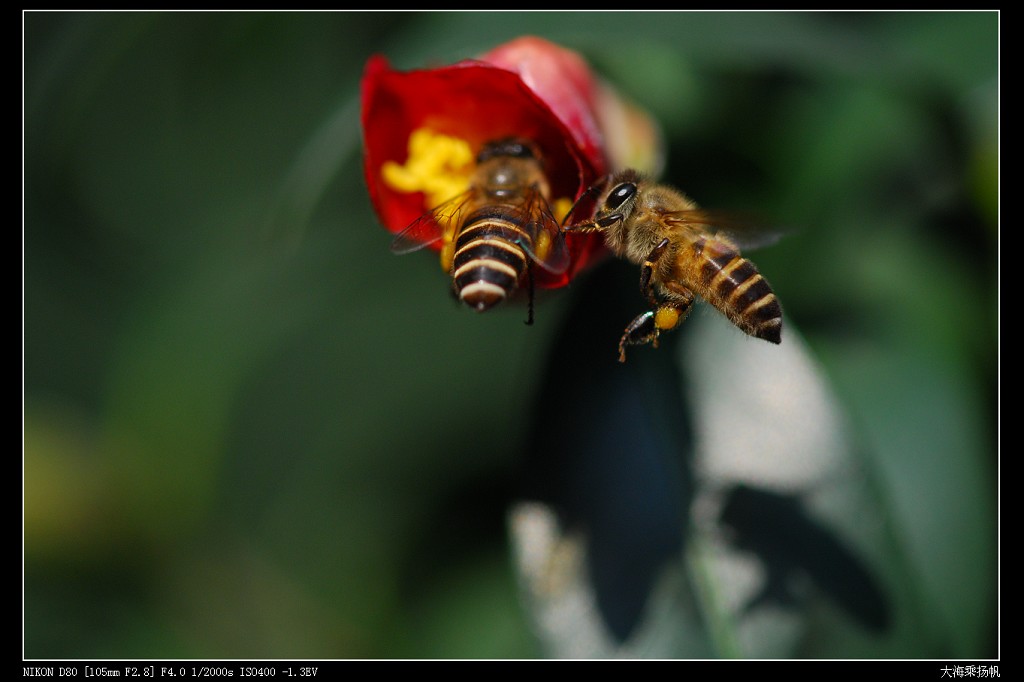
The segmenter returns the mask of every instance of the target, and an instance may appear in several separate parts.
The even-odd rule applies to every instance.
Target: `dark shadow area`
[[[889,600],[878,582],[864,562],[824,525],[812,517],[798,497],[759,489],[739,484],[730,491],[720,517],[721,521],[733,533],[733,544],[739,549],[756,554],[763,562],[767,575],[763,590],[745,607],[748,611],[769,603],[791,608],[798,605],[801,598],[793,591],[794,583],[804,577],[867,630],[880,633],[888,629],[891,620]]]
[[[546,374],[535,403],[536,418],[524,471],[524,497],[548,503],[558,514],[566,530],[585,533],[590,575],[604,623],[619,641],[627,640],[642,617],[652,585],[667,561],[676,561],[683,550],[683,529],[692,491],[688,463],[692,437],[671,347],[674,334],[665,335],[661,348],[631,348],[625,364],[617,362],[617,344],[623,328],[645,305],[637,287],[637,269],[620,262],[608,262],[573,287],[574,302],[551,353]]]

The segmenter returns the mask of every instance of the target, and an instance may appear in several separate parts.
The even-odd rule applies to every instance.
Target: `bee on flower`
[[[622,140],[642,140],[626,147],[659,161],[656,126],[598,80],[579,54],[535,37],[524,37],[505,44],[476,59],[438,68],[400,72],[392,70],[383,56],[373,57],[366,66],[362,89],[365,176],[373,204],[385,228],[396,234],[391,250],[401,254],[428,248],[438,252],[442,269],[450,276],[455,296],[480,312],[525,291],[530,299],[530,322],[534,288],[559,288],[606,253],[601,237],[587,233],[565,234],[559,221],[587,188],[622,163]],[[613,120],[622,134],[610,135]]]

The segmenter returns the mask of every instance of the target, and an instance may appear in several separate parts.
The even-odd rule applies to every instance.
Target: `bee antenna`
[[[596,199],[597,196],[608,183],[612,177],[610,174],[606,174],[592,184],[585,190],[580,195],[569,210],[562,221],[563,230],[571,228],[571,224],[570,220],[574,215],[577,209],[587,205]]]

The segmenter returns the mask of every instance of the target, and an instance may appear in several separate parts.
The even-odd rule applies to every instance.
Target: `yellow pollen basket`
[[[680,322],[680,314],[678,309],[669,307],[661,307],[656,310],[655,315],[655,327],[660,330],[670,330],[675,328]]]

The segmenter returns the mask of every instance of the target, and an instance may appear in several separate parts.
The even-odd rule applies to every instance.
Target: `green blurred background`
[[[919,588],[945,628],[943,649],[906,649],[906,656],[991,657],[997,655],[998,383],[998,13],[121,13],[29,12],[24,15],[24,656],[31,658],[515,658],[541,655],[519,600],[505,526],[547,354],[572,298],[559,291],[541,301],[533,328],[514,306],[479,317],[453,304],[435,259],[421,254],[396,259],[369,205],[360,165],[359,78],[368,55],[384,52],[399,69],[452,62],[529,32],[573,48],[663,124],[669,153],[665,177],[708,206],[754,211],[789,234],[755,258],[803,335],[866,450],[908,557],[934,579]]]

